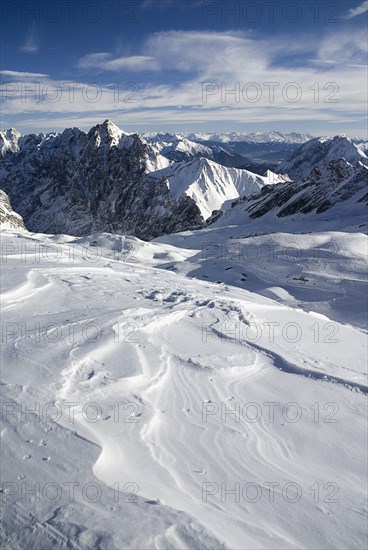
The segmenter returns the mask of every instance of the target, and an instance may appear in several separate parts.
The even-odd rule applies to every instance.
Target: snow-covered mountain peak
[[[200,157],[187,161],[177,162],[165,169],[155,172],[153,176],[160,179],[164,178],[168,185],[172,196],[176,198],[186,195],[194,200],[205,220],[209,219],[214,211],[230,209],[232,202],[240,197],[249,196],[259,192],[264,185],[284,181],[281,176],[269,172],[264,178],[247,170],[226,167],[204,157]]]
[[[96,147],[99,147],[103,144],[109,147],[115,146],[121,148],[129,148],[133,144],[134,140],[133,135],[124,132],[110,120],[106,119],[102,124],[98,124],[91,129],[88,134],[90,136],[94,139]]]

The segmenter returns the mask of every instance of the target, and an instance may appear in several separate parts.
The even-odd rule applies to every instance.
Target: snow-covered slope
[[[265,185],[284,181],[282,177],[269,171],[265,178],[249,171],[226,167],[204,158],[200,158],[187,162],[176,163],[167,168],[154,173],[153,176],[159,178],[165,178],[168,182],[170,193],[176,198],[186,195],[193,199],[200,211],[204,219],[208,219],[215,210],[225,210],[231,207],[231,202],[235,199],[255,194]]]
[[[265,296],[288,306],[325,315],[332,321],[347,323],[367,331],[367,302],[361,298],[367,294],[367,269],[368,239],[366,234],[368,227],[350,226],[346,232],[340,219],[340,229],[335,219],[335,227],[327,230],[328,223],[309,223],[307,219],[303,224],[292,223],[281,226],[278,232],[262,233],[264,229],[268,230],[267,223],[250,225],[213,225],[199,231],[180,233],[164,236],[154,240],[149,245],[170,246],[170,254],[157,258],[151,248],[151,262],[145,249],[137,249],[137,257],[144,253],[143,263],[171,270],[178,274],[237,287]],[[176,257],[172,250],[175,246],[188,254]]]
[[[301,146],[279,165],[277,169],[278,173],[286,173],[293,179],[304,179],[308,177],[312,169],[325,162],[343,159],[349,162],[354,163],[360,161],[368,166],[368,159],[364,152],[348,138],[344,136],[336,136],[333,138],[315,138]]]
[[[7,194],[0,190],[0,230],[8,230],[6,229],[14,230],[26,230],[22,217],[20,215],[13,211]]]
[[[276,550],[353,548],[359,550],[366,547],[365,489],[367,474],[365,375],[366,336],[362,330],[313,311],[302,311],[310,282],[290,281],[306,292],[293,306],[282,302],[282,288],[274,288],[273,300],[239,287],[186,277],[169,269],[153,267],[151,262],[190,260],[189,251],[159,243],[134,243],[138,248],[133,255],[124,253],[125,239],[118,236],[93,236],[89,241],[56,236],[8,234],[2,280],[3,292],[2,401],[5,405],[2,434],[2,536],[4,547],[104,549],[200,549]],[[342,276],[331,264],[330,285],[350,271],[354,287],[361,244],[353,238],[345,241],[345,250],[352,257]],[[283,284],[287,268],[279,254],[263,275]],[[309,293],[319,295],[326,282],[317,270]],[[321,235],[318,240],[321,250],[331,236]],[[195,245],[195,233],[186,235]],[[252,268],[250,259],[242,268]],[[325,299],[333,303],[334,293]]]

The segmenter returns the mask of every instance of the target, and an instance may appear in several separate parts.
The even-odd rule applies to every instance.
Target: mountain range
[[[28,230],[36,232],[81,236],[100,231],[122,234],[131,234],[147,241],[164,234],[200,228],[224,216],[239,219],[239,211],[254,219],[267,215],[279,219],[297,214],[322,213],[338,204],[350,209],[359,204],[359,213],[365,213],[360,207],[368,201],[364,191],[367,180],[368,159],[366,155],[364,142],[358,143],[344,136],[307,139],[311,136],[296,134],[283,135],[279,133],[247,135],[248,142],[240,141],[245,137],[235,134],[217,136],[217,150],[204,144],[213,143],[214,134],[146,134],[142,136],[125,133],[108,119],[86,133],[76,128],[67,129],[60,133],[20,135],[14,128],[0,133],[0,186],[9,197],[13,208],[23,219]],[[246,146],[253,140],[253,144],[273,147],[273,142],[292,145],[293,149],[273,170],[268,169],[263,175],[252,171],[222,164],[213,160],[215,150],[219,154],[218,143],[234,143]],[[227,162],[233,153],[223,150]]]

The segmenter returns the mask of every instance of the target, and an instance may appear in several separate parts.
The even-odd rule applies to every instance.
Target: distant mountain
[[[195,157],[203,157],[210,158],[212,155],[212,149],[203,145],[184,138],[180,138],[176,135],[164,134],[156,135],[152,138],[146,137],[146,141],[152,145],[158,151],[167,158],[173,161],[177,161],[188,160]]]
[[[14,212],[10,203],[9,198],[6,193],[0,190],[0,229],[17,230],[25,230],[24,222],[21,216],[15,212]]]
[[[251,172],[223,166],[205,158],[200,158],[185,162],[179,162],[152,174],[152,177],[163,178],[167,181],[172,196],[177,199],[185,194],[193,199],[205,220],[209,218],[214,210],[225,210],[231,207],[231,202],[236,199],[256,193],[265,185],[285,181],[282,177],[271,172],[265,177],[260,176]]]
[[[198,142],[207,142],[205,141],[224,143],[235,142],[266,143],[276,143],[299,144],[305,143],[314,137],[313,136],[294,132],[287,134],[275,131],[270,131],[262,133],[261,132],[251,133],[246,133],[244,134],[235,132],[229,133],[181,133],[176,135]]]
[[[312,169],[319,166],[327,161],[342,159],[354,163],[360,160],[364,164],[368,164],[368,159],[363,150],[356,145],[352,140],[344,136],[336,136],[333,138],[316,138],[302,145],[277,167],[277,172],[287,174],[293,179],[306,179],[309,175]]]
[[[180,135],[162,134],[145,134],[145,139],[158,151],[165,157],[172,161],[181,161],[190,160],[196,158],[206,158],[214,161],[229,167],[241,167],[249,160],[243,156],[231,151],[227,150],[218,143],[211,143],[205,144],[198,141],[194,141]]]
[[[244,134],[236,133],[179,133],[175,134],[165,133],[149,133],[143,134],[143,138],[170,160],[179,161],[202,157],[212,160],[225,166],[249,170],[261,175],[265,174],[268,169],[274,170],[277,165],[294,151],[300,144],[308,141],[312,136],[305,134],[294,133],[288,134],[272,131],[273,132]]]

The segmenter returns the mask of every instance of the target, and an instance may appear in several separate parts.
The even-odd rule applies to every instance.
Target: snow
[[[336,231],[246,236],[244,226],[215,226],[201,231],[170,235],[146,244],[134,238],[103,234],[80,238],[4,231],[2,238],[3,333],[2,398],[6,406],[2,436],[2,461],[3,539],[7,547],[112,548],[235,549],[366,548],[366,429],[366,332],[361,318],[363,285],[366,236],[358,232]],[[220,255],[217,245],[241,244],[250,255]],[[46,498],[42,492],[49,482],[64,489],[57,498]],[[19,407],[36,410],[39,403],[41,422],[31,415],[23,422]],[[40,499],[22,493],[22,484],[31,489],[40,483]],[[275,254],[251,259],[253,250],[267,250],[272,243]],[[53,403],[48,415],[63,411],[57,422],[46,417],[44,406]],[[67,483],[77,483],[72,499],[66,490]],[[294,258],[291,245],[299,246],[304,254]],[[93,484],[91,492],[83,492],[88,483]],[[93,503],[97,488],[102,492]]]

